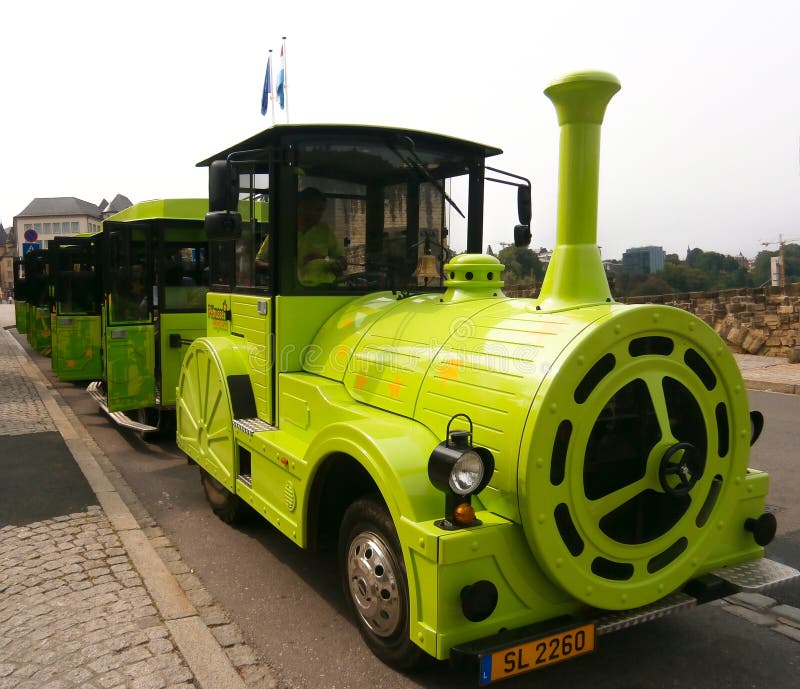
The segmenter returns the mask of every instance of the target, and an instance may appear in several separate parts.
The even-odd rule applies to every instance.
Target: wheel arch
[[[372,418],[334,424],[326,427],[309,446],[307,456],[314,468],[305,494],[307,533],[309,545],[319,544],[327,534],[324,519],[339,520],[330,522],[338,531],[338,524],[347,507],[359,498],[371,493],[378,495],[386,505],[395,524],[403,518],[418,522],[443,516],[444,499],[428,480],[427,463],[431,451],[439,442],[430,430],[415,422],[394,417],[391,422]]]

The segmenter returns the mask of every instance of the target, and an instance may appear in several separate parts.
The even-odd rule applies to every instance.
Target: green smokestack
[[[544,92],[555,106],[561,131],[560,140],[559,186],[556,246],[543,283],[538,303],[539,309],[548,311],[561,310],[611,301],[611,296],[597,243],[597,217],[599,170],[600,130],[606,108],[611,98],[620,88],[620,83],[612,74],[601,72],[578,72],[566,76],[552,83]]]

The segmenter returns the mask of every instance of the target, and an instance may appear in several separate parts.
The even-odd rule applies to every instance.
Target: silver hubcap
[[[361,618],[369,629],[378,636],[385,637],[391,636],[397,629],[400,621],[400,599],[394,561],[387,546],[379,536],[370,532],[363,532],[355,537],[349,547],[347,562],[348,577],[351,595]]]

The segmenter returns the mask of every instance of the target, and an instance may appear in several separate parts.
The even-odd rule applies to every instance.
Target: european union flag
[[[272,86],[271,63],[271,53],[268,59],[264,83],[263,88],[261,104],[261,114],[265,116],[268,110],[269,102],[272,95]],[[281,101],[283,100],[281,96]]]

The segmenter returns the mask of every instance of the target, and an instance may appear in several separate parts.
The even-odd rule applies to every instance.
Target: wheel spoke
[[[647,478],[643,478],[596,500],[588,501],[589,510],[597,520],[612,512],[650,487],[650,482]]]
[[[673,437],[666,400],[662,383],[662,377],[658,374],[650,374],[643,376],[651,399],[661,433],[662,440],[672,439]]]

